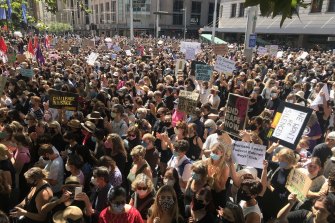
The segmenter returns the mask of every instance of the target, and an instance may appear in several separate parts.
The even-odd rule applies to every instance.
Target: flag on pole
[[[6,20],[7,19],[6,15],[6,11],[5,8],[0,8],[0,20]]]
[[[44,64],[45,62],[45,58],[44,60],[43,54],[39,45],[37,45],[36,56],[36,60],[37,60],[39,64]]]
[[[4,37],[0,37],[0,51],[2,51],[5,55],[7,52],[7,46],[3,38]]]
[[[45,48],[49,49],[50,47],[50,42],[49,37],[47,34],[45,37]]]
[[[32,55],[34,55],[34,50],[33,46],[32,41],[33,40],[29,39],[28,46],[28,52]]]
[[[11,5],[11,0],[7,0],[7,4],[8,10],[7,11],[8,15],[8,19],[11,19],[12,10]]]
[[[38,37],[36,34],[34,37],[34,49],[37,49],[38,45]]]
[[[29,23],[27,22],[26,9],[26,5],[24,4],[22,4],[22,17],[25,24]]]

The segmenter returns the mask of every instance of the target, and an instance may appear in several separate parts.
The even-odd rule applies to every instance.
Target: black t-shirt
[[[16,184],[15,179],[15,170],[10,160],[8,159],[4,160],[1,160],[0,163],[0,170],[7,171],[9,171],[11,175],[12,181],[12,188],[15,188]]]
[[[288,222],[291,223],[313,223],[314,221],[314,217],[310,211],[306,210],[295,210],[297,211],[292,211],[288,213],[287,218]]]
[[[151,206],[154,202],[154,199],[155,193],[153,190],[152,192],[145,197],[146,198],[140,199],[136,193],[133,193],[131,196],[134,202],[134,206],[140,213],[143,219],[146,220],[148,215],[148,211]],[[136,195],[136,200],[135,198]]]
[[[332,156],[332,152],[331,150],[326,143],[322,143],[315,146],[312,153],[312,157],[318,157],[320,160],[323,167],[324,165],[324,164],[328,158]]]

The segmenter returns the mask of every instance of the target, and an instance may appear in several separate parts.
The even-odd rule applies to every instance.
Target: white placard
[[[304,59],[309,55],[308,52],[304,52],[296,59]]]
[[[201,52],[201,43],[197,42],[186,42],[182,41],[181,43],[180,41],[180,50],[181,52],[186,53],[186,50],[189,48],[193,48],[195,50],[195,54],[196,54]]]
[[[194,60],[196,57],[195,58],[196,54],[195,49],[193,48],[188,48],[186,49],[185,58],[187,60]]]
[[[278,58],[282,58],[283,57],[283,53],[285,52],[281,51],[278,51],[276,57]]]
[[[96,61],[97,57],[98,59],[99,54],[97,53],[92,52],[89,56],[86,62],[88,63],[86,64],[93,66],[95,61]]]
[[[258,55],[262,56],[266,54],[267,54],[268,50],[267,52],[267,48],[263,47],[259,46],[261,47],[258,47],[257,52]]]
[[[215,70],[219,72],[226,72],[231,73],[236,69],[235,66],[235,61],[227,59],[221,56],[217,56],[217,59],[215,64],[214,69]]]
[[[299,133],[302,127],[307,115],[307,113],[287,107],[285,107],[280,117],[278,124],[275,129],[272,136],[284,141],[291,143],[289,144],[294,144]]]
[[[318,109],[318,105],[323,104],[323,98],[320,94],[322,91],[324,94],[324,96],[327,102],[328,101],[330,100],[330,97],[328,89],[327,84],[324,84],[324,85],[316,97],[311,104],[310,107],[314,109]]]
[[[132,56],[131,50],[125,50],[126,55],[128,56]]]
[[[275,57],[277,55],[278,49],[279,48],[278,45],[267,45],[264,47],[266,47],[269,54],[273,57]]]
[[[233,158],[234,161],[238,164],[249,166],[262,169],[263,167],[263,160],[265,159],[266,147],[267,146],[240,141],[236,141],[234,145],[232,154]]]

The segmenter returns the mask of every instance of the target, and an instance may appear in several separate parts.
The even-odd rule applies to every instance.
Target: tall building
[[[214,5],[215,0],[133,0],[133,14],[134,36],[145,35],[155,35],[157,28],[157,16],[159,16],[159,35],[182,37],[184,30],[185,11],[186,13],[186,25],[188,37],[197,37],[200,28],[211,23],[213,19]],[[59,0],[59,10],[56,20],[71,23],[77,33],[84,33],[91,32],[91,27],[96,28],[96,34],[104,33],[108,36],[112,36],[116,34],[129,36],[130,28],[130,0],[87,0],[87,5],[93,12],[87,16],[82,12],[78,12],[77,0],[68,0],[65,5],[62,0]],[[154,13],[158,11],[165,12],[165,15],[158,15]],[[217,12],[219,9],[219,3],[218,5]]]
[[[306,8],[298,7],[297,10],[299,13],[300,18],[294,14],[292,19],[287,18],[281,28],[280,27],[281,14],[272,19],[271,17],[263,17],[258,13],[255,31],[259,37],[266,41],[280,41],[286,45],[299,46],[299,47],[312,46],[316,44],[327,47],[335,46],[335,0],[307,0],[306,3],[311,3],[311,5]],[[228,41],[243,41],[247,18],[247,10],[244,6],[244,0],[221,0],[219,16],[219,25],[218,32],[224,32],[224,39]]]

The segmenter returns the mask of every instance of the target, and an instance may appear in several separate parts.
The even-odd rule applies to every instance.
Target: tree
[[[47,27],[48,32],[54,33],[57,34],[62,33],[69,32],[73,30],[73,27],[69,24],[65,23],[61,23],[56,22],[48,24],[48,29]]]
[[[298,17],[300,15],[299,14],[297,10],[298,7],[302,7],[305,8],[311,4],[309,3],[305,3],[305,1],[303,0],[245,0],[245,7],[252,6],[260,6],[261,15],[263,16],[267,16],[267,17],[271,15],[273,19],[277,14],[282,16],[280,24],[281,28],[286,18],[288,18],[292,19],[292,14],[297,14]],[[316,0],[319,1],[321,0]]]

